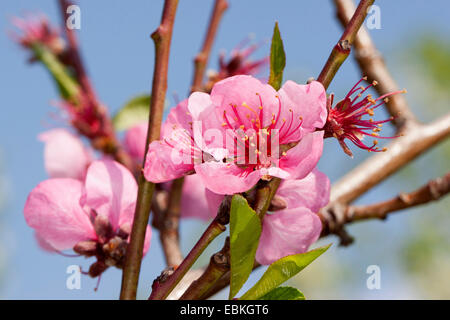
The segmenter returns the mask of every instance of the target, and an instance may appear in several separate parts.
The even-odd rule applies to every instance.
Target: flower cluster
[[[207,188],[216,193],[223,194],[232,194],[246,191],[253,187],[259,179],[274,176],[286,179],[300,179],[306,177],[316,165],[322,153],[323,141],[323,131],[315,131],[324,126],[327,114],[326,109],[326,94],[322,85],[316,81],[306,85],[299,85],[291,81],[286,82],[278,92],[271,87],[250,76],[234,76],[218,82],[213,88],[211,94],[196,92],[172,109],[162,129],[162,140],[150,143],[144,170],[146,179],[156,183],[165,182],[195,172],[199,175]]]
[[[325,90],[319,82],[313,82],[307,85],[299,85],[291,81],[286,82],[278,92],[271,87],[250,76],[234,76],[216,83],[209,94],[196,92],[171,110],[161,130],[161,140],[150,143],[144,170],[145,178],[156,183],[166,182],[187,175],[189,187],[184,186],[185,194],[204,194],[208,202],[208,210],[196,217],[207,219],[214,217],[224,196],[246,191],[252,188],[259,179],[269,179],[274,176],[285,179],[281,184],[276,196],[283,205],[264,216],[263,228],[256,259],[262,264],[269,264],[282,257],[292,254],[305,252],[320,235],[322,225],[316,213],[327,204],[329,197],[329,179],[315,168],[322,153],[324,126],[327,115]]]

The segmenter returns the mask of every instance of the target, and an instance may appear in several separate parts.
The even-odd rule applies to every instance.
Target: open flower
[[[343,99],[332,108],[334,95],[331,95],[327,101],[328,115],[326,124],[324,128],[325,132],[325,138],[330,137],[335,137],[338,141],[346,154],[353,156],[351,151],[345,143],[345,139],[348,139],[358,147],[369,152],[381,152],[388,149],[378,147],[378,138],[387,139],[395,137],[388,137],[378,136],[383,124],[394,119],[393,116],[385,120],[375,121],[371,118],[374,114],[374,110],[383,104],[388,101],[388,97],[395,94],[407,92],[406,90],[398,91],[385,94],[375,99],[369,94],[362,98],[362,95],[371,87],[377,85],[376,80],[366,87],[358,85],[364,80],[368,79],[363,76],[353,87]],[[371,147],[362,141],[365,136],[374,138]],[[369,118],[362,119],[365,116],[369,116]]]
[[[29,195],[24,208],[24,214],[27,224],[35,230],[40,246],[57,252],[72,249],[77,253],[88,257],[95,256],[97,260],[90,268],[88,274],[93,277],[98,276],[110,266],[122,268],[131,229],[137,195],[137,184],[131,173],[119,163],[111,160],[95,161],[89,166],[84,183],[79,180],[70,178],[57,178],[45,180],[38,185]],[[144,255],[150,246],[151,228],[147,227],[144,249]]]
[[[316,165],[322,153],[323,141],[323,131],[315,131],[324,126],[327,114],[326,107],[326,94],[322,85],[315,81],[307,85],[300,85],[288,80],[278,92],[271,87],[250,76],[235,76],[216,83],[210,94],[196,92],[172,109],[162,131],[162,139],[150,144],[144,169],[145,179],[157,183],[171,180],[195,171],[210,190],[219,194],[232,194],[248,190],[261,178],[272,176],[288,179],[300,179],[306,177]]]
[[[330,184],[328,177],[323,173],[315,169],[303,179],[291,180],[283,180],[274,197],[276,204],[271,206],[268,213],[264,216],[262,226],[262,231],[256,255],[256,260],[263,265],[268,265],[288,255],[296,254],[306,252],[311,245],[319,238],[322,228],[322,224],[320,219],[316,213],[329,202]],[[215,216],[224,196],[206,190],[206,197],[208,201],[210,216]]]

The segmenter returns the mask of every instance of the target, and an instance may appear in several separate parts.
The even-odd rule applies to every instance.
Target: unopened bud
[[[73,248],[74,252],[81,254],[81,255],[89,257],[95,255],[97,248],[97,243],[94,241],[79,241]]]

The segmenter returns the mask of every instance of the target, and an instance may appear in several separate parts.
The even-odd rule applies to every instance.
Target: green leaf
[[[330,244],[305,253],[287,256],[272,263],[257,283],[240,298],[243,300],[253,300],[263,296],[294,276],[301,271],[308,265],[328,249],[332,245]]]
[[[278,287],[269,292],[263,296],[258,299],[261,300],[305,300],[305,298],[302,292],[301,293],[298,289],[291,287]]]
[[[258,246],[259,239],[261,232],[261,222],[253,209],[248,204],[246,199],[240,195],[234,195],[231,202],[230,219],[230,264],[231,268],[230,289],[229,298],[232,299],[239,291],[248,278],[253,269],[256,251]]]
[[[128,129],[133,126],[142,122],[148,120],[149,115],[150,101],[150,95],[142,95],[132,98],[113,118],[113,124],[116,130],[120,131]]]
[[[284,49],[283,44],[277,22],[275,24],[272,40],[271,46],[270,63],[270,69],[269,84],[277,90],[279,90],[282,83],[283,71],[285,67],[286,63],[286,58]]]

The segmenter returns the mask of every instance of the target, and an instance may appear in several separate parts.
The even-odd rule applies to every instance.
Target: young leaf
[[[278,287],[259,298],[258,300],[305,300],[305,298],[302,292],[301,293],[298,289],[291,287]]]
[[[234,195],[231,202],[230,219],[230,263],[231,269],[230,288],[229,299],[233,298],[239,291],[249,276],[253,268],[255,256],[261,232],[261,224],[259,219],[254,210],[248,204],[246,199],[239,195]]]
[[[143,121],[148,120],[149,114],[150,99],[150,95],[141,95],[133,98],[120,110],[118,112],[113,118],[113,124],[115,129],[119,131],[125,130]]]
[[[282,83],[283,71],[285,67],[286,62],[286,58],[284,49],[283,44],[277,22],[275,24],[272,40],[271,46],[270,63],[270,74],[268,83],[277,90],[279,90]]]
[[[252,300],[260,298],[298,273],[323,253],[332,245],[330,244],[305,253],[287,256],[272,263],[257,283],[240,298],[243,300]]]

